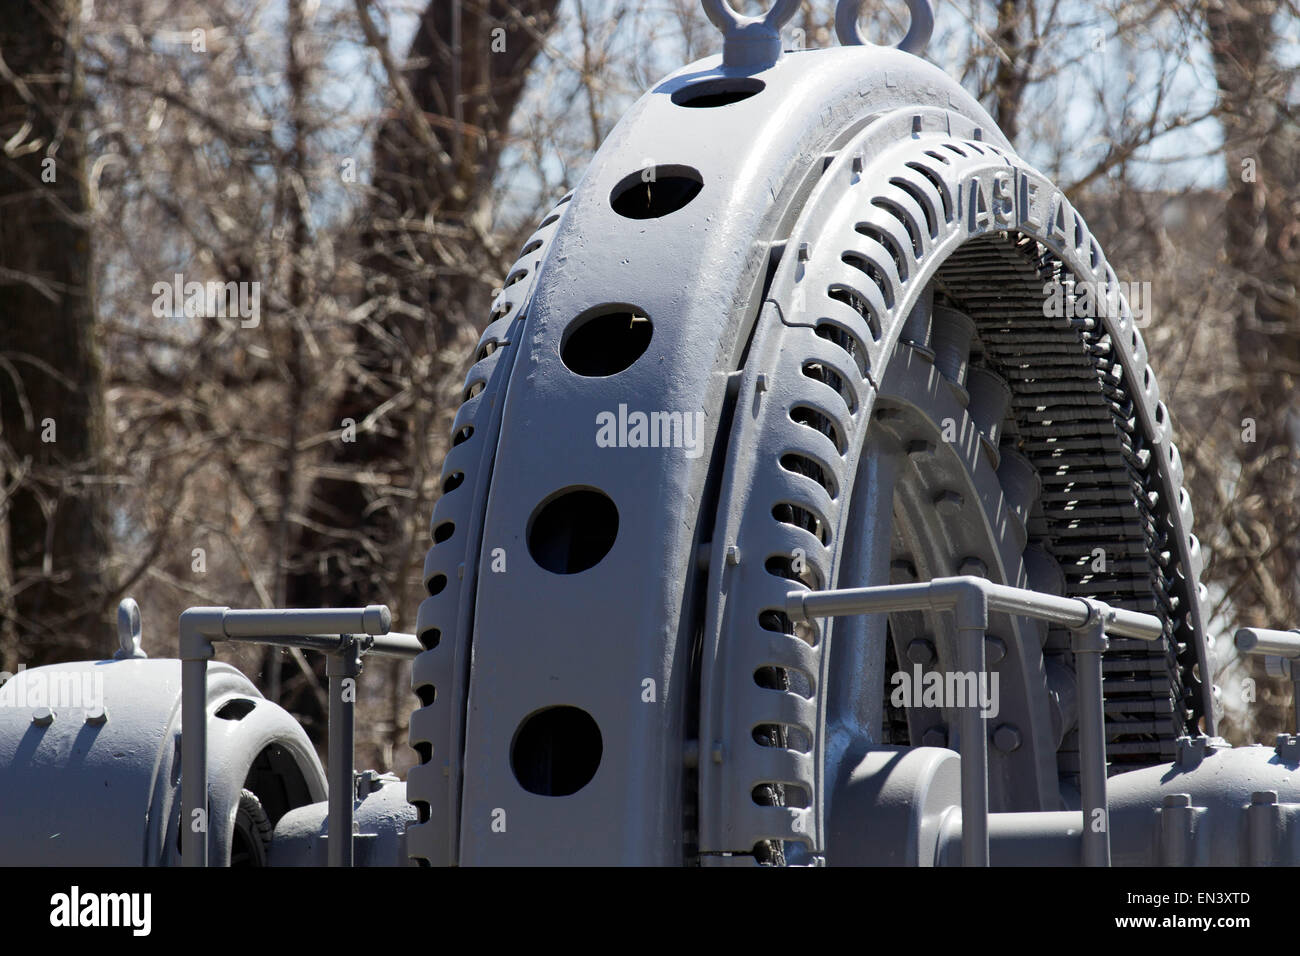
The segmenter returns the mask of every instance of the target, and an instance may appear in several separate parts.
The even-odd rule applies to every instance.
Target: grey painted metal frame
[[[1083,845],[1085,865],[1108,867],[1110,860],[1101,661],[1108,629],[1118,635],[1154,642],[1163,636],[1163,623],[1153,616],[1109,606],[1099,601],[1059,597],[997,584],[969,575],[918,583],[816,592],[796,591],[787,594],[786,614],[797,620],[858,614],[915,610],[950,611],[956,619],[962,667],[970,673],[985,673],[985,634],[990,610],[1032,617],[1069,628],[1075,633],[1078,674],[1081,778],[1084,813]],[[962,708],[960,731],[962,820],[961,840],[963,866],[989,866],[988,749],[983,712],[976,706]],[[1102,812],[1101,826],[1089,822],[1090,810]]]
[[[1300,630],[1294,629],[1287,631],[1258,628],[1241,628],[1235,634],[1235,645],[1242,653],[1265,657],[1267,672],[1272,676],[1285,676],[1290,678],[1293,684],[1293,708],[1296,731],[1300,734],[1300,669],[1294,661],[1300,660]]]
[[[354,795],[352,754],[354,706],[344,700],[342,681],[359,673],[361,654],[414,658],[423,648],[412,634],[389,633],[392,613],[383,605],[371,605],[363,608],[337,609],[236,610],[213,607],[189,608],[180,617],[179,639],[182,668],[182,828],[188,828],[189,838],[182,841],[182,863],[189,867],[207,867],[209,855],[208,836],[207,764],[208,734],[206,706],[207,661],[214,657],[214,642],[226,641],[300,647],[330,654],[329,778],[330,832],[336,838],[329,843],[329,865],[350,866],[352,861],[352,803]]]

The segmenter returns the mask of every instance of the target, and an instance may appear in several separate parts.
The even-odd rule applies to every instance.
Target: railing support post
[[[977,694],[975,700],[968,700],[959,710],[959,748],[961,756],[962,848],[963,867],[987,867],[990,861],[988,826],[989,801],[988,790],[988,743],[984,711]],[[971,585],[957,585],[958,591],[953,607],[957,633],[959,669],[973,676],[978,688],[986,666],[985,640],[988,623],[988,599],[981,588]]]
[[[226,608],[191,608],[181,615],[179,627],[179,647],[182,675],[182,747],[181,772],[182,812],[179,824],[183,867],[207,867],[209,858],[209,813],[207,773],[207,661],[214,657],[214,649],[209,636],[220,633]]]
[[[327,656],[327,670],[329,699],[328,712],[329,799],[328,808],[328,865],[332,867],[353,867],[354,861],[353,816],[355,787],[354,770],[354,745],[356,680],[361,670],[359,645],[353,635],[344,635],[339,651]]]
[[[1082,848],[1084,866],[1108,868],[1111,864],[1105,738],[1103,680],[1103,653],[1108,647],[1104,619],[1104,608],[1090,603],[1091,613],[1083,626],[1071,630],[1076,672],[1081,805],[1083,816]]]

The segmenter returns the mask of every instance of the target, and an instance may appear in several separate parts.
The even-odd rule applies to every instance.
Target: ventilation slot
[[[432,705],[436,700],[436,689],[434,685],[430,684],[422,684],[415,689],[416,695],[422,706],[427,707]]]
[[[807,699],[813,699],[812,681],[809,675],[798,669],[783,667],[776,665],[767,665],[754,670],[753,679],[756,686],[764,689],[778,689],[795,693]],[[785,682],[785,686],[778,685],[774,688],[772,681],[772,672],[780,672]]]
[[[626,218],[640,220],[661,218],[679,210],[690,204],[702,190],[703,182],[699,172],[691,167],[678,165],[664,165],[632,173],[616,186],[610,196],[611,207],[617,214]]]
[[[909,213],[896,203],[886,198],[875,198],[872,204],[886,212],[898,220],[907,232],[912,245],[914,255],[918,260],[923,254],[923,245],[920,230],[917,224]],[[907,278],[907,273],[904,269],[900,269],[899,275],[904,282]]]
[[[755,804],[762,806],[780,806],[801,809],[805,809],[811,804],[807,789],[797,785],[787,784],[765,783],[752,788],[751,796]]]
[[[765,561],[765,570],[771,575],[802,584],[812,590],[819,590],[821,586],[821,574],[806,557],[802,561],[803,571],[795,571],[793,558],[785,555],[774,555]]]
[[[530,553],[538,565],[555,574],[571,574],[585,571],[599,563],[614,545],[619,525],[618,511],[607,495],[595,489],[578,489],[563,493],[541,506],[529,522],[528,545]]]
[[[860,222],[855,228],[858,233],[876,242],[887,251],[895,265],[895,271],[901,280],[906,281],[908,274],[908,265],[900,247],[894,238],[876,226]],[[884,277],[870,260],[858,255],[847,253],[841,257],[845,263],[864,272],[880,287],[888,305],[892,307],[892,303],[885,292]]]
[[[595,721],[587,712],[573,706],[556,706],[537,712],[524,720],[517,731],[511,750],[511,763],[516,779],[525,790],[538,795],[560,797],[578,792],[593,778],[599,766],[603,749],[601,733]]]
[[[237,698],[228,701],[216,710],[215,714],[217,718],[229,721],[240,721],[256,707],[255,701],[244,698]]]
[[[904,192],[913,200],[922,211],[926,221],[926,228],[928,236],[932,239],[936,238],[938,234],[938,228],[934,209],[931,202],[918,187],[901,178],[892,178],[889,183]],[[918,244],[916,248],[917,257],[921,257],[921,250]],[[914,169],[918,169],[917,164],[907,164]]]
[[[942,213],[945,222],[950,222],[953,217],[953,209],[952,200],[946,184],[939,175],[922,164],[913,162],[906,165],[926,178],[938,193],[942,207]],[[933,152],[926,155],[934,156]]]
[[[813,459],[805,455],[796,453],[788,453],[781,457],[780,466],[789,472],[807,477],[814,481],[824,489],[829,497],[833,499],[837,496],[837,487],[829,472]]]
[[[804,405],[798,405],[791,409],[789,415],[790,419],[797,424],[817,430],[833,442],[839,454],[843,455],[846,450],[846,443],[838,426],[829,416],[817,409]]]
[[[464,472],[458,471],[451,474],[444,482],[442,490],[444,494],[450,493],[461,485],[465,477]]]
[[[671,96],[672,102],[677,106],[693,108],[715,108],[740,102],[757,94],[765,88],[764,81],[754,78],[742,77],[710,80],[692,83],[677,90]]]
[[[767,609],[760,612],[758,616],[758,624],[763,630],[776,633],[799,638],[810,646],[816,646],[819,637],[819,633],[814,622],[809,621],[793,622],[783,610]]]
[[[575,319],[565,331],[560,348],[561,359],[569,370],[584,377],[606,377],[625,371],[648,349],[653,333],[652,321],[645,315],[631,307],[606,307]]]
[[[856,397],[853,391],[839,374],[831,368],[821,363],[809,361],[804,363],[802,370],[804,375],[809,378],[823,383],[836,391],[844,402],[849,413],[853,415],[856,411]]]
[[[863,379],[867,379],[869,358],[865,347],[851,331],[831,320],[821,320],[815,328],[816,335],[834,344],[848,354],[857,366]]]
[[[452,443],[453,447],[457,446],[468,440],[473,434],[474,430],[472,425],[466,425],[457,431],[453,437]]]
[[[836,285],[827,290],[828,297],[847,305],[855,311],[866,321],[870,333],[874,341],[879,341],[881,337],[881,323],[875,312],[865,298],[858,292],[846,286]],[[884,293],[888,286],[875,266],[858,257],[845,254],[844,261],[867,274],[882,289],[887,307],[892,307],[892,293]],[[857,259],[862,263],[850,261],[850,258]]]
[[[786,502],[782,502],[774,506],[772,513],[774,518],[779,522],[799,528],[814,536],[825,546],[829,544],[829,527],[819,516],[812,511],[802,506]]]

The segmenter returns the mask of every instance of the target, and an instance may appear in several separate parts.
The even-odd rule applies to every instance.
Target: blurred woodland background
[[[127,594],[140,600],[150,656],[176,653],[176,617],[187,606],[391,605],[397,629],[413,630],[435,485],[470,351],[519,246],[551,203],[579,181],[590,156],[629,104],[668,70],[721,48],[695,0],[10,0],[0,21],[0,671],[112,652],[116,603]],[[1229,640],[1236,625],[1300,626],[1300,83],[1300,20],[1294,0],[937,0],[937,30],[926,54],[978,96],[1026,159],[1063,187],[1094,229],[1122,280],[1151,283],[1150,325],[1144,332],[1175,427],[1205,548],[1226,736],[1240,744],[1290,729],[1290,686],[1237,661]],[[411,696],[405,665],[371,662],[361,682],[358,765],[405,770]],[[299,653],[221,649],[324,740],[323,673]],[[158,315],[156,285],[186,282],[258,283],[257,319]],[[805,0],[788,46],[833,45],[833,0]],[[865,0],[868,37],[892,44],[907,26],[903,0]],[[732,3],[750,14],[766,2]]]

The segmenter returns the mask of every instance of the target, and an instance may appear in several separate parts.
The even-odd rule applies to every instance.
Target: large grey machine
[[[580,185],[546,216],[506,279],[473,359],[441,479],[415,634],[392,634],[386,607],[258,612],[196,607],[180,619],[181,661],[142,660],[139,614],[125,604],[116,659],[26,670],[0,689],[0,863],[363,865],[607,864],[672,865],[1292,864],[1300,860],[1300,737],[1234,750],[1216,736],[1198,540],[1165,405],[1115,270],[1065,194],[1020,157],[979,104],[921,55],[933,23],[927,2],[910,0],[911,27],[897,49],[863,41],[856,0],[840,0],[837,49],[782,50],[781,31],[799,0],[778,0],[763,17],[741,17],[723,0],[703,0],[724,49],[665,78],[634,105],[595,156]],[[300,726],[213,654],[231,640],[286,644],[330,655],[329,780]],[[372,653],[412,658],[414,767],[406,780],[352,769],[356,675]],[[1300,656],[1300,634],[1247,631],[1238,644],[1280,660]]]

